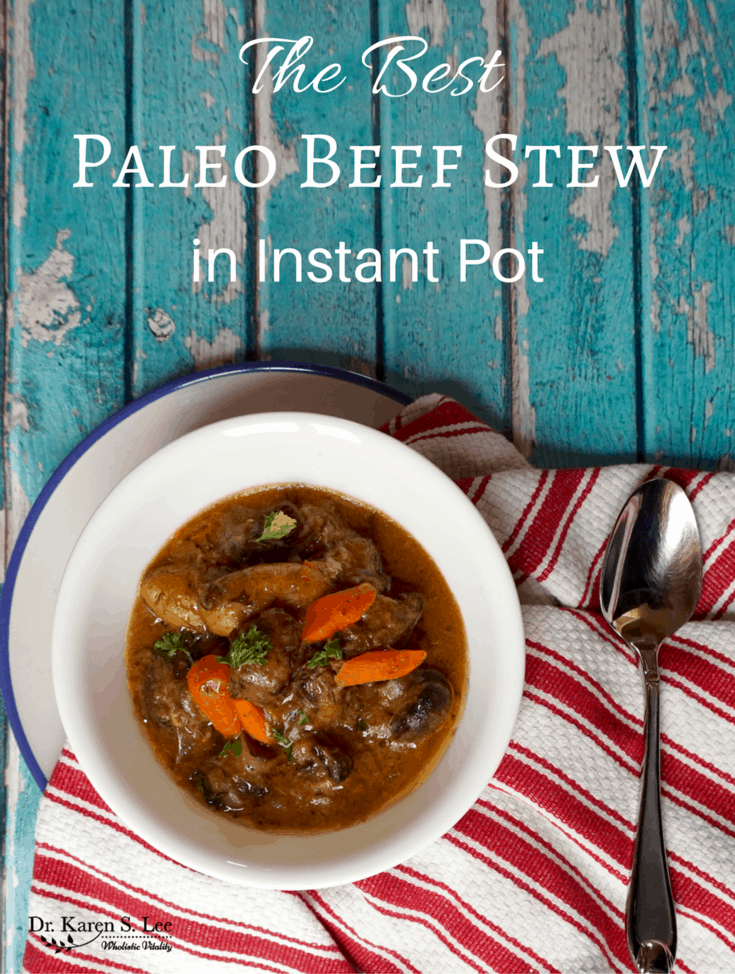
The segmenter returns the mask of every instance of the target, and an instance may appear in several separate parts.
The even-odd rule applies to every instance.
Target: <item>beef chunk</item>
[[[339,542],[327,552],[324,558],[325,569],[338,581],[352,586],[367,582],[373,585],[379,593],[387,591],[390,585],[390,578],[382,572],[382,560],[376,547],[369,539],[357,536]]]
[[[304,666],[299,670],[294,685],[294,707],[307,714],[310,724],[321,727],[338,723],[341,713],[341,689],[336,683],[333,671],[327,666],[320,666],[310,669]]]
[[[395,599],[378,594],[373,603],[358,622],[344,630],[341,634],[343,654],[346,659],[377,648],[399,647],[404,646],[422,613],[425,599],[418,593],[411,593]]]
[[[277,561],[283,562],[298,558],[294,544],[294,538],[299,532],[300,513],[292,503],[285,501],[274,510],[280,510],[297,521],[297,527],[284,538],[265,541],[258,541],[263,532],[265,520],[273,511],[256,511],[243,504],[231,507],[219,522],[211,540],[213,553],[217,563],[230,568],[239,568],[251,564]]]
[[[336,544],[346,539],[358,537],[357,533],[348,527],[331,501],[326,500],[318,503],[308,501],[302,502],[299,506],[300,519],[298,539],[304,558],[312,559],[321,556]]]
[[[253,624],[268,637],[271,645],[265,663],[247,663],[231,669],[229,690],[232,697],[249,700],[261,706],[267,706],[281,693],[290,681],[293,662],[300,646],[300,627],[297,621],[284,609],[274,608],[266,611],[231,635],[231,642],[242,632],[248,632]]]
[[[170,661],[154,655],[147,670],[142,693],[142,717],[177,739],[177,762],[195,748],[207,747],[214,741],[215,733],[211,725],[201,712],[190,695],[185,676],[187,667],[177,659]]]
[[[244,562],[255,543],[257,524],[261,516],[259,512],[252,509],[243,504],[231,507],[219,521],[212,537],[212,548],[216,555],[217,561],[224,566],[239,566]]]

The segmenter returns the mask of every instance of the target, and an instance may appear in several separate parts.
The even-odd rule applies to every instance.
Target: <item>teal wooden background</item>
[[[330,4],[289,0],[108,0],[8,0],[7,35],[4,243],[5,322],[3,479],[6,558],[30,505],[54,469],[83,436],[124,403],[172,377],[216,364],[245,359],[296,359],[337,365],[383,379],[408,392],[448,391],[502,429],[537,464],[563,465],[648,459],[706,468],[733,465],[733,263],[735,231],[731,137],[735,129],[735,4],[689,0],[337,0]],[[256,282],[256,241],[262,238],[271,246],[376,248],[423,247],[431,239],[447,258],[439,285],[401,273],[394,284]],[[404,99],[374,98],[359,54],[378,38],[411,34],[430,44],[422,66],[503,50],[507,79],[493,94],[453,97],[414,92]],[[241,146],[266,143],[278,154],[279,178],[262,191],[246,190],[231,178],[227,189],[113,189],[127,145],[141,144],[152,182],[160,182],[160,145],[175,145],[173,179],[194,170],[196,145],[228,144],[227,172]],[[20,970],[37,793],[11,738],[3,741],[6,776],[3,952],[6,972]],[[293,37],[314,35],[314,63],[341,62],[351,80],[332,95],[250,92],[253,75],[238,59],[240,44],[254,36]],[[349,145],[383,145],[384,176],[381,189],[348,189],[349,176],[328,190],[304,190],[304,133],[329,133],[339,140],[339,162],[349,164]],[[598,189],[569,189],[568,145],[668,145],[652,187],[617,188],[608,162],[598,162]],[[483,271],[461,286],[452,256],[461,237],[487,239],[492,248],[541,246],[544,283],[500,284]],[[519,159],[520,177],[510,190],[482,188],[484,141],[499,132],[517,133],[519,145],[560,145],[562,160],[548,159],[555,186],[536,189],[538,162]],[[230,247],[238,254],[238,280],[192,286],[190,269],[193,238],[205,248]],[[92,173],[95,189],[76,189],[76,133],[103,133],[113,145],[110,161]],[[391,188],[390,145],[422,145],[422,189]],[[463,145],[462,161],[449,189],[431,189],[433,144]]]

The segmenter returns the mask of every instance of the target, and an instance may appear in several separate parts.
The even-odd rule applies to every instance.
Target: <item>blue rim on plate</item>
[[[45,789],[47,780],[33,753],[20,720],[16,705],[11,681],[9,646],[10,612],[17,573],[30,537],[38,519],[49,499],[69,471],[91,446],[122,421],[149,404],[182,388],[230,374],[250,372],[292,372],[312,374],[340,380],[365,387],[394,400],[401,406],[411,404],[413,398],[375,379],[334,367],[294,362],[253,362],[223,366],[177,378],[145,394],[116,412],[97,427],[73,449],[52,475],[41,491],[24,522],[12,551],[0,597],[0,688],[7,717],[22,756],[33,778],[41,790]]]

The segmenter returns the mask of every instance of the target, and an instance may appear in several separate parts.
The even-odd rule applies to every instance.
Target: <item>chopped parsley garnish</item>
[[[189,651],[196,640],[195,634],[186,631],[181,632],[167,632],[154,643],[153,647],[153,651],[159,655],[170,660],[178,652],[184,652],[191,658]]]
[[[260,665],[265,665],[268,653],[272,647],[269,638],[253,624],[248,631],[240,634],[234,639],[226,656],[217,656],[217,661],[229,664],[232,668],[237,668],[247,663],[256,663]]]
[[[367,725],[365,721],[362,717],[358,719],[357,724],[358,729],[362,731],[366,730],[367,726]]]
[[[330,659],[342,660],[342,655],[341,644],[338,636],[336,635],[329,639],[321,650],[317,650],[312,657],[306,664],[308,668],[327,665]]]
[[[274,738],[277,742],[284,750],[289,761],[292,760],[292,754],[293,742],[286,738],[284,734],[276,728],[272,728],[272,733]]]
[[[307,714],[302,710],[298,710],[299,715],[298,724],[302,726],[309,722],[309,718]]]
[[[269,513],[265,520],[263,532],[257,541],[279,540],[287,536],[296,527],[297,521],[280,510]]]
[[[238,737],[227,740],[222,750],[219,755],[220,758],[225,756],[228,752],[232,752],[235,756],[240,757],[241,755],[242,744],[241,737]]]

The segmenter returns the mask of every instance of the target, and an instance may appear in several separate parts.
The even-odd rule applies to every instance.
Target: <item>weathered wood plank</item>
[[[316,93],[312,88],[297,95],[290,84],[274,92],[272,70],[262,92],[254,96],[257,141],[274,149],[278,166],[276,178],[258,194],[259,237],[267,243],[267,267],[258,291],[258,348],[262,358],[308,360],[345,367],[367,374],[376,374],[376,345],[377,285],[355,280],[355,254],[363,248],[374,248],[376,189],[350,188],[352,155],[350,145],[375,145],[368,70],[359,62],[361,54],[371,43],[371,6],[369,0],[337,5],[293,2],[267,4],[260,0],[255,30],[256,37],[298,38],[307,33],[314,38],[302,87],[321,68],[339,61],[347,80],[333,92]],[[342,168],[341,178],[328,188],[301,187],[307,179],[305,134],[332,136],[338,143],[334,161]],[[273,250],[287,248],[301,250],[304,265],[301,284],[294,281],[294,256],[283,256],[280,282],[274,282]],[[332,258],[317,257],[332,268],[332,279],[319,284],[307,278],[308,270],[322,278],[327,272],[308,267],[306,257],[314,248],[326,248]],[[342,258],[349,283],[340,279],[337,248],[342,244],[353,253]],[[329,175],[326,165],[318,165],[314,181],[326,181]],[[326,141],[314,142],[317,155],[327,152]],[[262,65],[264,52],[260,54],[255,71]]]
[[[638,77],[642,141],[668,146],[667,163],[651,189],[643,197],[644,254],[643,369],[645,388],[645,450],[649,458],[699,467],[731,466],[735,458],[732,350],[735,343],[733,276],[731,270],[735,244],[735,166],[731,138],[735,121],[735,31],[731,6],[680,0],[644,0],[636,5],[639,48]]]
[[[248,1],[224,5],[220,0],[201,0],[200,4],[161,2],[152,6],[134,2],[131,22],[133,67],[129,130],[132,143],[147,146],[144,155],[153,187],[136,189],[132,195],[133,214],[129,224],[133,254],[133,393],[134,397],[176,375],[245,358],[253,352],[252,314],[253,298],[253,191],[242,186],[236,178],[235,161],[240,151],[253,142],[254,126],[247,91],[247,70],[237,57],[253,15]],[[172,184],[188,180],[186,187],[162,188],[165,154],[158,146],[176,146],[170,153]],[[209,282],[208,254],[223,247],[235,253],[235,281],[231,280],[229,256],[223,253],[215,259],[213,282]],[[210,185],[227,176],[226,186],[195,186],[202,178],[199,157],[223,168],[208,170],[205,179]],[[193,280],[195,239],[199,241],[199,281]],[[226,146],[224,158],[216,150],[199,153],[196,146]]]
[[[0,139],[0,176],[1,196],[3,203],[0,209],[0,227],[3,235],[0,241],[0,293],[4,296],[0,308],[0,320],[2,324],[2,333],[5,337],[6,317],[5,301],[6,287],[6,250],[8,213],[6,202],[8,198],[8,174],[6,150],[7,142],[7,93],[6,89],[7,67],[7,52],[4,42],[0,47],[0,106],[2,106],[2,139]],[[6,832],[8,797],[6,775],[4,774],[0,786],[0,840],[3,858],[3,884],[7,851]],[[4,460],[0,465],[0,567],[4,579],[6,563],[4,465]],[[2,701],[0,701],[0,767],[7,768],[7,754],[10,731]],[[4,909],[0,913],[0,943],[5,944],[8,920]],[[1,3],[0,8],[0,36],[6,38],[6,3]],[[4,360],[3,362],[3,387],[4,385]]]
[[[6,931],[10,923],[9,913],[5,905],[7,896],[5,889],[7,865],[10,861],[8,842],[8,813],[10,797],[7,778],[8,746],[12,734],[0,699],[0,765],[4,770],[2,786],[0,790],[0,797],[2,804],[0,811],[0,846],[2,850],[3,864],[3,909],[0,915],[0,932],[3,946],[7,943]],[[4,971],[8,969],[4,962],[5,950],[3,949],[0,962],[0,970]]]
[[[636,352],[635,337],[633,197],[629,189],[619,189],[608,157],[601,147],[629,143],[628,90],[624,5],[613,0],[592,5],[576,0],[573,11],[563,4],[544,5],[508,0],[513,72],[510,130],[519,134],[519,145],[559,145],[560,159],[548,154],[548,188],[539,185],[539,153],[521,163],[513,209],[515,247],[525,253],[535,240],[543,250],[543,284],[532,284],[527,277],[514,285],[513,328],[514,436],[536,464],[551,465],[585,464],[592,460],[634,460],[636,456]],[[580,182],[600,176],[597,187],[571,188],[570,145],[598,146],[597,161],[590,153],[580,157],[582,162],[595,162],[595,168],[582,171]]]
[[[125,100],[120,81],[124,76],[122,7],[60,3],[42,6],[16,0],[11,27],[14,63],[11,115],[11,218],[9,246],[10,319],[8,323],[8,386],[11,408],[5,413],[11,483],[21,505],[33,500],[43,482],[81,437],[121,404],[124,389],[125,223],[124,194],[110,185],[111,159],[105,165],[104,175],[92,189],[72,188],[77,175],[77,144],[73,134],[97,132],[101,119],[118,145],[123,143]]]
[[[11,974],[20,971],[25,943],[28,931],[28,899],[30,891],[33,864],[35,824],[40,796],[38,788],[28,772],[11,734],[8,739],[5,770],[7,799],[4,842],[5,865],[3,878],[4,937],[2,954],[3,970]]]
[[[125,135],[124,6],[89,2],[32,4],[31,0],[15,0],[11,7],[8,30],[12,60],[8,145],[9,193],[7,373],[4,421],[6,482],[10,485],[7,536],[12,543],[28,510],[48,476],[78,441],[123,402],[125,387],[125,194],[111,187],[112,160],[96,171],[107,176],[92,189],[71,188],[77,177],[77,133],[97,133],[102,123],[110,140],[122,145]],[[26,930],[35,816],[39,794],[13,743],[9,746],[6,772],[8,807],[5,831],[6,869],[4,875],[6,929],[3,949],[6,970],[19,971]]]
[[[508,80],[490,92],[478,90],[484,69],[477,61],[464,69],[474,86],[467,93],[452,95],[467,86],[461,79],[444,91],[425,91],[422,83],[427,72],[447,62],[451,67],[448,80],[463,60],[477,56],[490,63],[495,51],[502,47],[502,18],[494,0],[487,0],[478,6],[453,0],[413,0],[409,4],[381,3],[379,37],[422,37],[429,46],[424,56],[407,63],[419,75],[415,89],[401,98],[380,94],[380,131],[385,159],[382,192],[383,257],[386,269],[383,307],[386,380],[415,395],[429,387],[455,394],[504,431],[510,432],[509,340],[504,287],[492,275],[489,264],[467,269],[465,284],[460,281],[460,240],[487,241],[493,253],[507,245],[508,191],[483,187],[485,141],[505,129],[504,117]],[[422,185],[411,188],[390,185],[399,181],[389,146],[421,146],[421,155],[405,152],[405,163],[417,165],[401,181],[411,182],[422,176]],[[401,257],[395,281],[388,280],[390,251],[408,247],[417,254],[418,274],[414,281],[411,255]],[[403,71],[394,70],[386,74],[388,90],[399,96],[408,86]],[[458,166],[441,177],[436,169],[441,155],[433,146],[461,146],[461,155],[445,150],[445,163]],[[430,241],[438,252],[434,257],[434,281],[424,252]],[[405,55],[412,56],[421,49],[416,41],[404,41]],[[482,255],[480,245],[466,245],[472,259]],[[507,71],[505,67],[492,73],[488,88]],[[439,73],[430,88],[441,89],[444,75]],[[382,51],[379,64],[385,64],[386,50]]]
[[[2,139],[0,139],[0,178],[2,206],[0,208],[0,221],[2,236],[0,243],[0,293],[3,297],[0,307],[0,317],[3,337],[6,332],[6,318],[5,297],[7,293],[6,268],[7,260],[7,243],[9,214],[7,202],[8,198],[8,183],[9,177],[7,151],[8,133],[7,123],[8,113],[8,94],[6,86],[7,72],[7,51],[4,42],[0,47],[0,104],[2,108]],[[0,570],[4,576],[7,554],[5,534],[6,513],[4,461],[0,465],[0,550]],[[0,30],[4,39],[7,35],[6,4],[0,5]],[[0,367],[4,382],[4,358]]]

